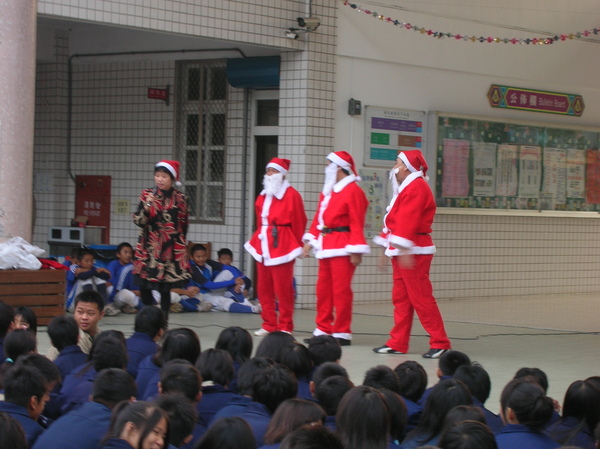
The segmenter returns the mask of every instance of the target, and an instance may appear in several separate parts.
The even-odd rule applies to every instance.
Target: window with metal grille
[[[179,94],[177,128],[177,155],[182,164],[182,181],[184,190],[189,199],[190,217],[194,222],[224,223],[225,183],[226,126],[227,120],[227,85],[225,63],[221,61],[193,62],[186,61],[178,63]]]

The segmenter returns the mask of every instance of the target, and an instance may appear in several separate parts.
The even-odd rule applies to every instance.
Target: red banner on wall
[[[583,99],[581,95],[549,92],[518,88],[507,86],[492,85],[488,93],[488,99],[492,107],[522,110],[574,116],[581,116],[585,107]]]

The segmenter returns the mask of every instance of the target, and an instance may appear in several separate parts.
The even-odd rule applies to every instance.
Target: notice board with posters
[[[600,211],[600,129],[580,127],[569,128],[548,124],[436,113],[434,117],[437,126],[436,153],[436,202],[439,207],[527,210],[585,211]]]

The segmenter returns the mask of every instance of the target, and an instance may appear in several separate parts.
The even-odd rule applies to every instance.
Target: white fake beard
[[[263,185],[265,190],[266,195],[270,195],[273,196],[277,194],[283,184],[284,176],[282,173],[274,173],[271,175],[264,175],[263,181]]]
[[[337,179],[338,166],[334,163],[330,163],[324,170],[325,176],[324,187],[323,185],[322,193],[325,195],[329,195],[333,189],[334,184],[336,183]]]
[[[392,169],[389,176],[391,181],[392,187],[392,193],[395,194],[398,192],[400,184],[399,184],[396,176],[399,172],[400,168],[395,168],[397,169]]]

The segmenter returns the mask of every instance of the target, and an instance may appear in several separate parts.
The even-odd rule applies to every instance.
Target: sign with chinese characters
[[[574,116],[581,116],[585,107],[583,99],[581,95],[540,91],[506,86],[492,85],[487,94],[491,107],[522,110]]]

